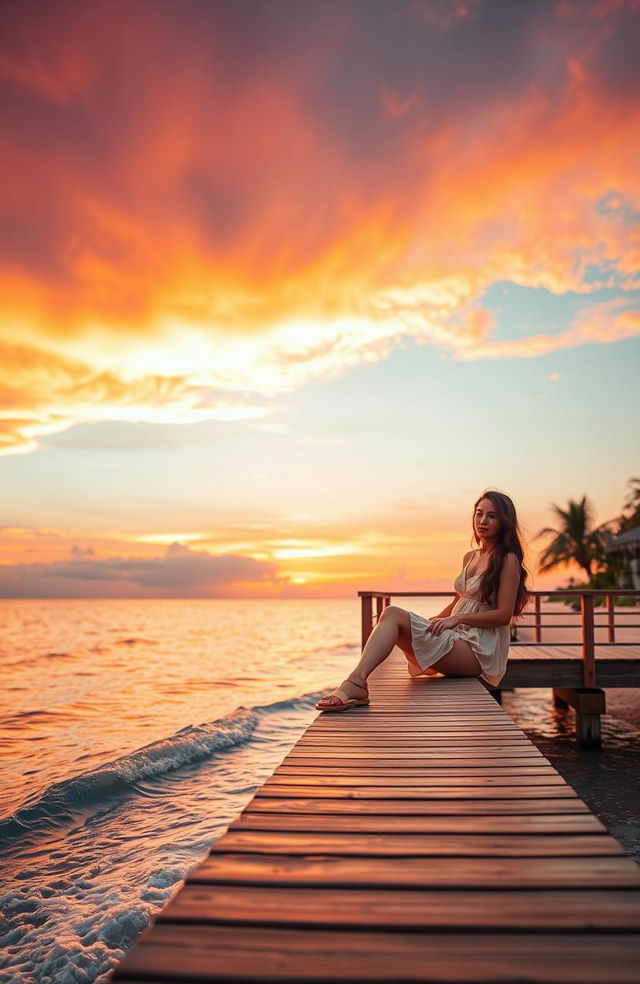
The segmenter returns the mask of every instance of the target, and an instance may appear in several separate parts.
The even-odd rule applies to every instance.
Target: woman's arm
[[[510,552],[505,559],[501,573],[496,608],[488,611],[466,613],[444,616],[437,616],[431,623],[431,629],[434,635],[438,635],[446,628],[450,628],[461,623],[477,627],[494,627],[504,625],[509,625],[513,616],[520,577],[520,566],[516,555]]]

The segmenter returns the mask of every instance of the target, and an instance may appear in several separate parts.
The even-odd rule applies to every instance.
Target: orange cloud
[[[471,360],[493,358],[511,358],[534,357],[545,355],[551,352],[587,344],[604,344],[629,338],[640,336],[640,310],[625,308],[625,299],[615,299],[608,302],[594,306],[577,317],[570,328],[555,335],[540,334],[526,338],[496,342],[479,342],[456,352],[455,358],[462,360]],[[558,378],[557,374],[552,374],[549,378],[553,380]]]
[[[0,245],[1,337],[6,364],[0,363],[0,451],[33,451],[39,436],[91,419],[177,421],[267,415],[272,400],[306,381],[385,357],[402,338],[444,347],[461,358],[532,357],[556,347],[617,340],[638,333],[631,311],[594,312],[558,336],[491,343],[492,314],[481,309],[483,292],[498,279],[561,293],[593,291],[592,268],[601,270],[601,283],[622,291],[639,287],[640,247],[633,216],[637,214],[636,151],[640,127],[640,102],[631,82],[625,90],[618,78],[635,3],[561,3],[551,10],[526,11],[517,4],[498,26],[479,2],[410,2],[379,6],[376,20],[357,5],[324,5],[311,20],[296,3],[260,9],[252,22],[232,4],[160,6],[143,1],[116,14],[107,4],[70,3],[50,10],[29,1],[5,10],[0,55],[2,146],[6,177],[0,189],[0,217],[6,232]]]
[[[239,419],[264,415],[266,408],[257,401],[253,404],[245,397],[237,399],[231,391],[216,394],[186,375],[150,374],[127,380],[113,372],[101,371],[81,362],[32,346],[4,343],[0,339],[0,454],[33,450],[37,445],[37,437],[62,431],[78,421],[97,421],[101,420],[164,423],[180,419],[184,422],[195,422],[207,419]]]

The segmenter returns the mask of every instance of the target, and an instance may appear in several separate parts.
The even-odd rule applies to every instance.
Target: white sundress
[[[436,672],[428,669],[450,651],[457,639],[468,642],[482,668],[481,677],[492,686],[497,686],[505,675],[510,641],[510,625],[490,627],[476,627],[462,623],[435,636],[431,632],[429,619],[410,611],[412,649],[420,670],[409,660],[408,667],[411,677]],[[479,594],[481,574],[467,578],[467,570],[476,552],[475,550],[469,560],[454,582],[454,588],[460,596],[452,610],[451,615],[491,610],[491,606],[482,602]]]

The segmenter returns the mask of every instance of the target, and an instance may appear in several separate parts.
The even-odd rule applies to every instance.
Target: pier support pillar
[[[601,748],[601,730],[600,715],[606,711],[605,692],[599,688],[554,688],[554,701],[559,700],[567,706],[573,707],[576,715],[576,738],[581,748]]]

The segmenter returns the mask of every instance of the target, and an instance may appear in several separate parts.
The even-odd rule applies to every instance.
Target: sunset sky
[[[639,0],[52,0],[5,0],[0,9],[0,291],[0,597],[356,597],[357,589],[420,590],[448,589],[471,542],[470,508],[488,486],[513,496],[536,573],[537,530],[554,522],[549,506],[589,494],[598,523],[619,515],[630,478],[640,472],[638,430],[640,362]],[[535,577],[534,587],[553,588],[572,571]]]

